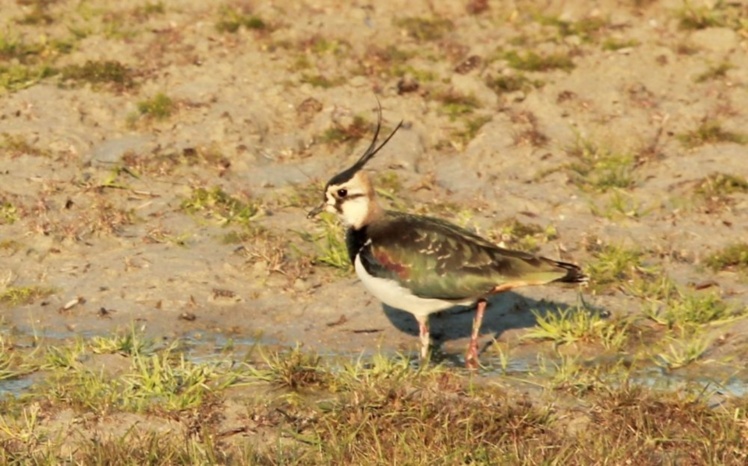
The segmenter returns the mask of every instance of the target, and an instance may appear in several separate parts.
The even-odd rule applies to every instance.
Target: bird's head
[[[320,205],[308,213],[308,218],[312,218],[324,210],[337,214],[346,225],[358,229],[365,225],[372,213],[372,209],[377,208],[375,191],[365,171],[362,170],[367,162],[387,143],[402,125],[402,120],[381,144],[377,145],[378,136],[381,128],[381,109],[380,107],[377,125],[372,141],[367,149],[357,162],[347,169],[337,174],[328,181],[325,187],[323,200]]]

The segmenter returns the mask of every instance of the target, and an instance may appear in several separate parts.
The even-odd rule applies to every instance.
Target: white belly
[[[425,319],[430,314],[461,305],[470,305],[474,303],[476,299],[469,299],[457,301],[417,297],[406,288],[393,281],[371,276],[366,271],[360,260],[360,256],[357,255],[354,264],[356,273],[365,287],[376,297],[381,301],[391,307],[406,311],[412,314],[419,320]]]

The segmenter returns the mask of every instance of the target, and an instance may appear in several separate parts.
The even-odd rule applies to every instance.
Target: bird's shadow
[[[584,301],[571,304],[542,299],[538,300],[521,295],[510,291],[489,297],[487,307],[480,330],[481,335],[491,334],[496,340],[505,330],[534,327],[537,323],[537,316],[545,316],[551,313],[558,313],[563,312],[570,308],[578,308],[582,312],[595,313],[605,315],[606,311],[590,307]],[[429,321],[432,340],[437,347],[448,341],[471,337],[475,307],[457,306],[431,315]],[[405,333],[415,336],[419,335],[418,324],[413,315],[405,311],[388,306],[383,304],[384,314],[396,328]]]

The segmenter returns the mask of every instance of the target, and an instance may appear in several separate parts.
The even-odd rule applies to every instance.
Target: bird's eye
[[[347,189],[342,188],[337,191],[338,197],[342,198],[346,197],[348,193]]]

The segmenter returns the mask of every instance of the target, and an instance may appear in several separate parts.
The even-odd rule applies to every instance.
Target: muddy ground
[[[3,320],[19,332],[57,338],[108,333],[134,325],[157,339],[187,338],[217,346],[227,339],[293,346],[334,353],[417,352],[417,327],[410,315],[380,306],[343,264],[333,268],[320,259],[334,249],[324,235],[340,233],[329,220],[307,220],[304,213],[319,202],[325,180],[350,164],[369,143],[379,101],[387,130],[403,120],[404,126],[370,165],[388,202],[396,207],[453,219],[512,247],[523,237],[506,225],[532,225],[532,250],[587,266],[603,244],[642,251],[644,267],[654,267],[685,289],[696,286],[719,295],[742,313],[748,302],[748,282],[740,269],[708,269],[704,261],[720,249],[748,237],[748,188],[703,194],[715,174],[734,175],[738,181],[748,175],[748,34],[746,6],[740,2],[622,1],[410,2],[406,10],[398,1],[350,5],[346,2],[83,2],[79,1],[6,2],[2,8],[0,118],[1,277],[6,290],[27,288],[37,298],[2,303]],[[482,341],[515,343],[536,322],[532,313],[578,304],[578,290],[549,287],[496,297],[486,319]],[[619,281],[584,290],[587,303],[609,315],[641,314],[648,301],[626,293],[624,273]],[[471,312],[455,312],[433,318],[434,331],[448,356],[459,360],[470,330]],[[709,334],[724,339],[710,348],[710,357],[746,354],[746,321],[740,319]]]

